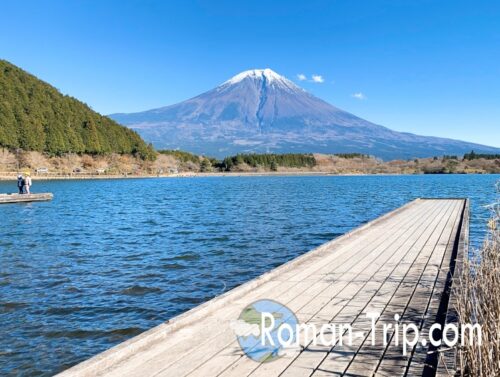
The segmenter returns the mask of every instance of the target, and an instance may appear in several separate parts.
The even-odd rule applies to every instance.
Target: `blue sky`
[[[496,1],[353,1],[149,1],[132,1],[3,1],[0,16],[0,58],[8,60],[57,87],[62,92],[76,97],[103,114],[140,111],[176,103],[210,89],[243,70],[268,67],[293,80],[310,92],[335,105],[373,122],[401,131],[456,138],[500,147],[500,3]],[[321,76],[323,82],[312,82],[312,75]],[[306,75],[307,79],[300,82],[298,74]]]

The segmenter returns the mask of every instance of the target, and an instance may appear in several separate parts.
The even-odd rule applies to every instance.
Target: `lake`
[[[417,197],[469,197],[471,201],[471,239],[474,246],[480,245],[489,211],[483,207],[496,199],[494,184],[500,175],[427,175],[419,176],[311,176],[221,177],[109,180],[40,181],[34,180],[33,192],[54,192],[53,202],[1,205],[0,213],[0,375],[51,375],[104,350],[222,293]],[[15,182],[0,182],[0,192],[16,191]]]

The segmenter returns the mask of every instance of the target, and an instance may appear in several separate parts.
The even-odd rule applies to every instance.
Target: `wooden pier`
[[[371,322],[365,313],[376,312],[380,313],[377,323],[395,323],[394,315],[399,314],[399,324],[415,324],[422,334],[427,336],[431,325],[436,322],[443,323],[447,318],[450,287],[456,259],[465,251],[468,228],[468,205],[466,199],[417,199],[320,247],[179,316],[63,372],[60,376],[176,376],[237,376],[423,376],[439,375],[444,369],[439,352],[420,343],[408,349],[407,355],[403,356],[402,344],[398,345],[391,341],[385,346],[381,342],[371,345]],[[274,361],[262,363],[253,361],[242,352],[231,326],[245,307],[258,299],[271,299],[285,305],[294,312],[300,323],[325,323],[350,324],[357,335],[351,345],[337,343],[332,346],[314,345],[308,342]],[[395,331],[388,331],[388,338],[394,340]]]
[[[30,202],[45,201],[49,201],[53,199],[53,193],[38,193],[36,194],[0,194],[0,204],[17,203]]]

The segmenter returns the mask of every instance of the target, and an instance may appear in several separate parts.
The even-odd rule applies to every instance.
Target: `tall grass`
[[[460,323],[480,324],[482,329],[481,333],[482,338],[479,346],[477,332],[472,339],[467,338],[470,334],[466,333],[457,353],[458,375],[463,376],[500,376],[500,231],[498,226],[500,217],[500,202],[497,196],[497,202],[491,206],[492,212],[492,217],[488,225],[489,231],[482,248],[472,255],[466,256],[465,255],[457,295],[456,308]],[[497,185],[497,192],[500,192],[500,181]]]

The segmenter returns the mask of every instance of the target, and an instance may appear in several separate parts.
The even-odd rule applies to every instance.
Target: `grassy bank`
[[[472,333],[473,339],[469,339],[470,334],[466,332],[463,344],[458,350],[458,358],[459,376],[500,376],[500,232],[498,228],[498,224],[500,217],[500,199],[492,207],[493,216],[489,223],[489,234],[482,247],[477,253],[467,256],[464,261],[460,282],[456,292],[458,297],[456,308],[461,324],[481,324],[481,344],[477,345],[479,341],[477,332]],[[500,191],[500,181],[496,188]]]

